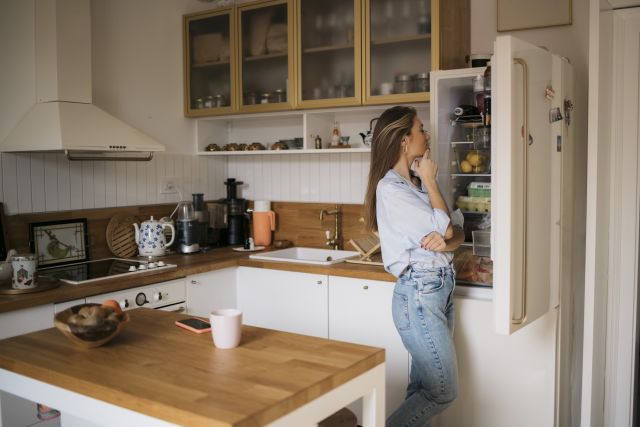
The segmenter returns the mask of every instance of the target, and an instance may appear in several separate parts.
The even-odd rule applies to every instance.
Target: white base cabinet
[[[238,307],[243,313],[243,324],[274,329],[282,331],[319,337],[328,338],[328,277],[324,275],[282,271],[245,267],[239,267],[238,272]]]
[[[553,309],[537,321],[510,336],[495,334],[493,302],[463,298],[455,298],[456,320],[454,334],[459,373],[459,391],[457,399],[432,423],[433,427],[537,427],[554,425],[555,370],[555,351],[557,310]]]
[[[387,416],[393,412],[405,398],[409,372],[409,356],[394,325],[391,312],[391,307],[394,283],[359,279],[329,276],[329,338],[335,340],[346,341],[359,344],[385,348],[386,366],[386,410]]]
[[[219,270],[188,276],[187,275],[186,282],[187,314],[208,318],[211,311],[215,309],[224,308],[237,308],[236,267]]]

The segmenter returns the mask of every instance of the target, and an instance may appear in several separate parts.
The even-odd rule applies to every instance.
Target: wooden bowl
[[[93,326],[84,326],[68,323],[68,320],[71,315],[76,314],[84,307],[97,306],[101,304],[87,303],[89,304],[82,304],[71,307],[55,315],[54,320],[54,326],[59,330],[74,344],[83,348],[94,348],[105,344],[112,340],[123,328],[125,324],[129,321],[129,316],[126,311],[118,314],[118,323],[106,322]]]

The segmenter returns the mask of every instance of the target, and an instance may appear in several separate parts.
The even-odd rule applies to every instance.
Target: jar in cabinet
[[[411,80],[409,74],[398,74],[395,78],[394,93],[409,93],[411,90]]]
[[[204,104],[204,108],[212,108],[214,107],[214,103],[213,96],[210,95],[205,99]]]
[[[226,105],[226,102],[224,96],[221,94],[216,94],[216,95],[213,102],[213,106],[217,108],[222,107]]]
[[[258,102],[258,98],[256,93],[254,92],[249,92],[245,94],[245,105],[253,105],[257,103]]]
[[[425,72],[413,75],[413,92],[429,92],[429,74]]]
[[[263,104],[267,104],[273,101],[271,99],[271,94],[267,92],[262,94],[261,97],[260,103]]]
[[[277,89],[274,91],[273,102],[278,103],[284,102],[286,101],[286,97],[284,91],[281,89]]]
[[[193,108],[197,109],[201,109],[204,108],[204,102],[202,98],[198,98],[196,99],[195,99],[193,104]]]

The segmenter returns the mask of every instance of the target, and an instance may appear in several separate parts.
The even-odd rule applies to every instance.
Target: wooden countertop
[[[243,326],[241,346],[230,350],[215,349],[210,334],[195,334],[174,326],[174,320],[188,316],[157,310],[140,308],[130,311],[131,321],[118,336],[105,346],[87,350],[77,348],[57,330],[53,328],[0,341],[0,368],[20,374],[88,396],[177,424],[194,426],[205,425],[247,426],[263,425],[280,417],[384,362],[385,356],[383,349],[247,326]]]
[[[340,263],[327,266],[260,261],[250,259],[246,253],[236,252],[228,248],[212,249],[208,252],[189,255],[171,255],[162,259],[167,263],[177,264],[178,268],[159,273],[146,276],[134,276],[116,279],[109,279],[99,282],[80,285],[73,285],[63,284],[58,288],[51,290],[18,295],[0,295],[0,313],[47,304],[68,301],[86,297],[170,280],[230,267],[242,266],[338,276],[395,282],[395,277],[386,272],[382,267],[348,263]]]

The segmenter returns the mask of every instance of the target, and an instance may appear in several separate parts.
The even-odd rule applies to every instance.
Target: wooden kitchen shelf
[[[417,35],[405,36],[399,37],[387,38],[375,40],[371,41],[372,46],[377,46],[393,44],[403,44],[407,42],[422,41],[427,41],[431,39],[431,34],[419,34]]]
[[[352,44],[347,44],[343,45],[334,45],[322,46],[310,48],[306,48],[302,50],[303,54],[327,52],[343,50],[353,49],[354,45]]]
[[[318,154],[322,155],[342,153],[368,153],[372,150],[368,147],[357,147],[359,148],[331,149],[326,148],[320,149],[299,149],[277,150],[267,150],[245,151],[201,151],[197,153],[198,155],[211,156],[231,156],[264,155],[284,155],[307,154]]]

